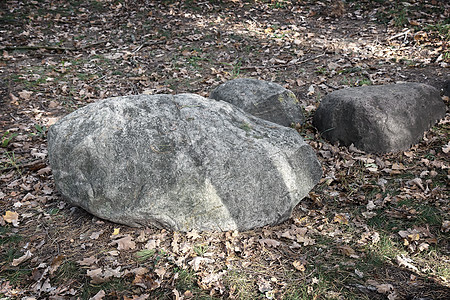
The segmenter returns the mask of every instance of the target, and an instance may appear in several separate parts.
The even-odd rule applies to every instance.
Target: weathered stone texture
[[[294,93],[278,84],[260,80],[245,78],[241,78],[226,82],[218,87],[211,93],[210,98],[218,100],[222,100],[230,103],[257,117],[285,126],[298,123],[303,124],[304,118],[299,102]]]
[[[381,86],[371,86],[345,89],[333,92],[327,95],[322,101],[314,116],[313,123],[325,138],[333,143],[338,142],[347,146],[353,143],[356,147],[367,152],[374,153],[394,152],[407,149],[412,145],[420,141],[424,132],[430,128],[437,121],[445,116],[446,107],[441,98],[438,90],[431,86],[417,83],[404,83]]]
[[[320,179],[322,170],[311,147],[305,143],[295,130],[277,125],[252,116],[225,102],[211,100],[192,94],[174,95],[144,95],[112,98],[96,102],[67,115],[50,128],[48,136],[49,157],[57,188],[70,203],[83,208],[100,218],[132,226],[154,225],[179,231],[200,230],[245,230],[266,225],[276,224],[289,218],[292,210]]]

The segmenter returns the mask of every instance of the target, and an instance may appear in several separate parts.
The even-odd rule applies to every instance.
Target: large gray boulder
[[[271,82],[260,80],[245,78],[241,78],[226,82],[220,85],[211,93],[210,98],[217,100],[222,100],[230,103],[257,117],[285,126],[291,126],[291,124],[304,123],[304,117],[299,102],[294,93],[278,84]]]
[[[393,152],[407,149],[412,145],[420,141],[424,132],[439,120],[445,116],[446,107],[441,98],[438,90],[431,86],[418,83],[404,83],[379,86],[370,86],[344,89],[330,93],[322,100],[314,116],[313,124],[321,133],[323,137],[333,143],[337,142],[347,146],[352,144],[359,149],[371,153],[380,153]]]
[[[313,149],[305,143],[295,130],[262,120],[246,113],[228,103],[210,100],[193,94],[174,95],[144,95],[112,98],[96,102],[67,115],[50,128],[48,135],[49,158],[57,188],[68,201],[103,219],[132,226],[153,225],[179,231],[200,230],[245,230],[281,222],[290,217],[292,209],[313,187],[321,177],[322,171]]]

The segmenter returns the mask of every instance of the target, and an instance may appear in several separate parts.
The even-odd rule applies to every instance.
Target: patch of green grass
[[[6,281],[9,281],[12,286],[14,286],[26,280],[31,274],[31,269],[25,268],[7,268],[0,272],[0,279],[2,279]]]
[[[119,70],[118,70],[114,70],[112,73],[113,77],[115,75],[121,76],[125,74],[121,71]]]
[[[4,148],[7,148],[9,144],[18,134],[19,133],[12,133],[8,131],[7,131],[2,135],[1,140],[0,146]]]
[[[450,60],[450,51],[445,51],[443,54],[443,58],[445,61]]]
[[[242,63],[241,59],[238,59],[236,63],[232,66],[233,68],[231,72],[231,77],[234,79],[238,77],[240,75],[241,71]]]
[[[439,256],[435,261],[436,262],[433,269],[435,275],[444,278],[450,278],[450,268],[448,264],[442,264]]]
[[[86,282],[84,284],[80,290],[80,294],[79,295],[80,299],[90,299],[94,296],[102,289],[105,293],[107,295],[113,292],[117,295],[115,299],[122,299],[121,294],[124,293],[130,289],[131,284],[132,283],[122,278],[114,278],[109,281],[99,284],[93,284]]]
[[[404,8],[399,11],[395,12],[396,11],[390,11],[393,13],[394,17],[394,26],[397,27],[404,27],[407,23],[408,25],[407,10],[408,9]]]
[[[318,74],[324,75],[328,73],[327,69],[324,67],[317,67],[315,72]]]
[[[282,299],[285,300],[298,300],[321,299],[334,299],[326,293],[330,286],[327,279],[325,282],[323,276],[314,277],[314,283],[311,282],[312,279],[304,280],[297,282],[293,281],[286,289],[283,294]],[[349,299],[348,297],[344,299]]]
[[[398,228],[399,224],[398,221],[394,220],[391,219],[384,209],[378,209],[374,211],[376,214],[374,217],[370,218],[367,222],[370,227],[387,231],[391,231],[392,229],[396,227]]]
[[[417,217],[419,224],[427,224],[433,226],[439,226],[442,224],[443,220],[443,212],[437,208],[433,206],[427,205],[421,205],[419,204],[415,207],[417,208],[419,213]]]
[[[22,236],[17,234],[11,233],[11,229],[8,227],[0,227],[0,245],[3,249],[0,253],[0,278],[10,282],[13,286],[18,283],[21,282],[29,276],[31,272],[31,269],[26,268],[24,263],[17,267],[7,267],[13,260],[18,258],[24,254],[19,250],[18,245],[23,238]]]
[[[3,170],[7,168],[14,168],[20,175],[21,173],[21,167],[15,155],[15,152],[13,151],[8,151],[4,152],[2,156],[3,156],[2,163],[0,163],[0,169]]]
[[[10,234],[10,228],[8,227],[0,227],[0,245],[9,244],[9,243],[16,244],[20,242],[23,238],[21,235],[15,234]]]
[[[75,280],[79,281],[80,283],[84,281],[85,277],[84,271],[76,262],[69,260],[65,260],[59,267],[54,275],[51,282],[54,284],[61,284],[66,283],[70,281]]]
[[[175,269],[175,274],[178,274],[178,277],[175,283],[176,288],[181,292],[184,292],[188,290],[192,291],[200,289],[199,288],[197,284],[197,277],[194,272],[195,271],[189,270],[179,269]]]
[[[413,199],[407,198],[398,202],[395,207],[402,210],[409,210],[414,209],[416,212],[413,217],[407,220],[408,221],[402,220],[401,222],[408,225],[424,225],[439,226],[442,224],[444,212],[436,207],[420,201]]]
[[[256,283],[255,279],[251,278],[248,274],[244,272],[240,272],[236,270],[230,270],[224,277],[224,282],[227,287],[232,295],[237,299],[243,300],[248,299],[256,299],[258,295],[256,288]]]
[[[22,76],[24,75],[18,74],[12,74],[11,76],[10,74],[10,79],[15,82],[18,83],[23,83],[27,80]]]
[[[29,134],[34,137],[45,138],[48,131],[48,128],[46,126],[42,126],[38,124],[34,124],[36,125],[34,126],[37,132],[33,132]]]
[[[359,86],[369,85],[372,85],[372,83],[370,79],[366,78],[363,78],[355,83]]]
[[[147,260],[151,258],[156,254],[156,250],[154,249],[144,249],[135,253],[135,255],[139,262],[142,262]]]
[[[197,70],[200,69],[200,65],[199,62],[204,60],[204,58],[197,56],[192,56],[188,58],[188,64],[192,67]]]
[[[359,86],[368,85],[372,85],[372,84],[371,80],[365,77],[358,77],[360,76],[352,77],[347,78],[349,77],[344,76],[342,82],[341,80],[342,84],[344,84],[350,86]]]
[[[402,246],[391,238],[388,234],[382,233],[380,235],[380,240],[376,243],[370,246],[370,250],[367,256],[367,258],[370,262],[369,266],[381,266],[381,263],[385,263],[387,259],[391,259],[402,252]]]
[[[86,80],[90,79],[91,75],[90,74],[82,73],[77,73],[77,77],[82,81],[86,81]]]
[[[286,8],[289,4],[289,1],[281,0],[277,1],[271,1],[269,5],[271,8],[278,9]]]
[[[450,19],[447,19],[446,21],[435,24],[431,24],[427,25],[424,29],[426,31],[435,31],[439,32],[439,34],[449,41],[450,37]]]
[[[198,244],[199,245],[195,245],[193,249],[195,253],[199,256],[203,256],[207,251],[208,249],[208,245],[204,245]]]
[[[60,210],[57,208],[52,208],[48,210],[48,214],[52,216],[56,215],[58,214]]]

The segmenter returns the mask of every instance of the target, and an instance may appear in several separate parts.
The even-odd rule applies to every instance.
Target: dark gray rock
[[[344,89],[330,93],[323,99],[314,116],[313,124],[321,132],[322,136],[333,143],[338,142],[347,146],[353,144],[359,149],[371,153],[380,153],[406,150],[412,145],[420,141],[424,132],[430,128],[436,121],[444,117],[446,111],[446,107],[441,98],[438,90],[431,86],[417,83],[405,83],[380,86],[370,86]]]
[[[442,89],[443,91],[443,95],[449,97],[450,97],[450,79],[448,80],[446,80],[443,85]]]
[[[245,78],[241,78],[226,82],[217,87],[211,94],[210,98],[218,100],[222,100],[230,103],[257,117],[285,126],[298,123],[303,124],[304,118],[299,102],[294,93],[278,84],[260,80]]]
[[[246,230],[256,227],[279,223],[290,217],[292,210],[321,178],[322,170],[312,148],[306,144],[294,129],[288,128],[254,117],[224,101],[215,101],[191,94],[174,95],[144,95],[112,98],[96,102],[67,115],[50,128],[48,135],[49,158],[57,188],[70,203],[83,208],[100,218],[132,226],[154,225],[179,231],[200,230]]]

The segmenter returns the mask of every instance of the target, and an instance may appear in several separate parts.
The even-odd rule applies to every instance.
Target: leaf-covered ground
[[[0,1],[0,216],[0,299],[216,299],[450,299],[449,129],[450,114],[425,134],[421,143],[404,152],[382,155],[372,155],[327,143],[311,125],[311,117],[323,96],[332,91],[350,86],[373,85],[407,81],[425,82],[439,88],[448,77],[450,60],[450,5],[447,0],[371,1],[196,1],[129,1],[125,0],[53,1],[48,0],[20,1]],[[220,83],[237,77],[251,77],[276,82],[292,90],[304,106],[307,122],[297,130],[316,151],[324,170],[324,177],[310,195],[299,204],[290,220],[280,225],[246,232],[204,233],[191,232],[186,234],[150,228],[135,229],[103,221],[65,203],[55,189],[47,159],[46,133],[49,126],[62,116],[95,100],[119,95],[191,92],[206,96]]]

